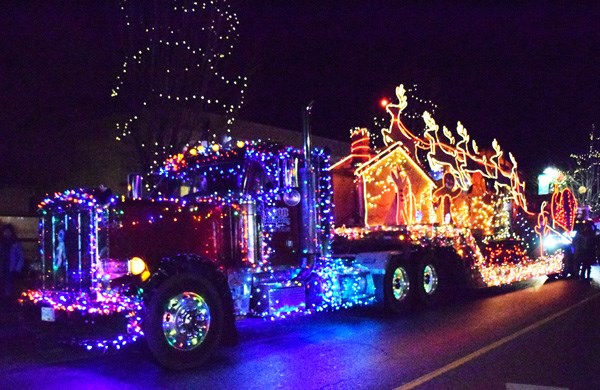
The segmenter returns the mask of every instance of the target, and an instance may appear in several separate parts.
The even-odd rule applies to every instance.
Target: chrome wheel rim
[[[433,265],[428,264],[424,267],[423,274],[423,287],[426,294],[430,295],[434,294],[437,288],[439,282],[437,272]]]
[[[393,275],[392,284],[392,290],[395,301],[401,301],[405,299],[408,293],[409,287],[410,287],[409,280],[406,270],[402,267],[397,267],[394,271]]]
[[[210,314],[210,308],[203,297],[193,292],[184,292],[168,300],[163,316],[162,325],[164,335],[169,345],[179,350],[186,351],[192,350],[202,344],[208,333],[210,326],[211,319]]]

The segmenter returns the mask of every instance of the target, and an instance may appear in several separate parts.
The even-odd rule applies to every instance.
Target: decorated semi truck
[[[425,134],[419,137],[405,127],[399,117],[406,103],[403,87],[397,88],[398,103],[387,106],[391,119],[389,128],[383,130],[385,145],[378,150],[371,147],[368,130],[353,130],[352,154],[332,165],[326,152],[310,146],[309,107],[305,111],[304,149],[259,142],[240,141],[226,145],[199,143],[168,159],[155,174],[152,186],[144,185],[143,175],[130,175],[127,196],[115,197],[104,188],[71,190],[49,196],[39,204],[39,259],[33,268],[38,271],[33,284],[22,294],[21,303],[45,322],[82,322],[91,328],[104,317],[123,318],[123,328],[112,337],[81,338],[80,343],[89,349],[120,348],[143,337],[156,360],[166,368],[183,369],[202,364],[220,344],[231,345],[237,343],[236,321],[248,317],[277,318],[377,303],[394,313],[404,312],[420,303],[430,305],[452,293],[457,286],[483,287],[496,286],[562,271],[562,253],[548,254],[542,242],[553,235],[566,235],[573,228],[575,204],[569,190],[558,192],[535,213],[528,209],[514,159],[506,160],[495,142],[493,152],[481,152],[460,125],[458,142],[446,128],[441,135],[432,117],[424,112]],[[522,238],[532,238],[528,247]]]

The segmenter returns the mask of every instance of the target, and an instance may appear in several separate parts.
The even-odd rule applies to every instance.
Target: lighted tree
[[[122,69],[112,93],[126,113],[126,119],[117,123],[117,140],[125,142],[134,149],[141,169],[151,171],[168,156],[178,153],[191,141],[212,140],[216,133],[227,132],[244,100],[244,92],[247,86],[247,78],[239,75],[232,77],[234,64],[231,58],[238,35],[238,18],[225,0],[198,1],[186,0],[121,0],[121,6],[125,51]],[[215,114],[222,118],[226,119],[215,121]]]
[[[584,207],[588,207],[593,214],[598,214],[600,211],[600,152],[596,149],[595,144],[596,139],[594,133],[595,127],[590,134],[590,143],[587,153],[571,155],[575,163],[575,167],[566,173],[567,179],[567,185],[572,188],[579,205]]]

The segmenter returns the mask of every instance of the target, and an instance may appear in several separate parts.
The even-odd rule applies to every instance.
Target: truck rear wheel
[[[388,264],[384,278],[384,302],[386,310],[397,314],[404,313],[412,309],[414,301],[414,288],[412,280],[412,273],[409,269],[408,264],[397,257],[393,257]]]
[[[219,344],[223,332],[224,322],[224,313],[221,298],[211,283],[203,277],[189,274],[179,274],[165,281],[151,298],[147,310],[144,326],[145,336],[150,350],[154,358],[164,367],[175,370],[182,370],[198,366],[208,359]]]
[[[421,258],[417,271],[417,281],[416,281],[419,299],[424,304],[427,306],[433,306],[439,304],[444,296],[444,290],[448,281],[443,272],[443,268],[440,266],[439,262],[435,260],[432,253],[427,253]]]

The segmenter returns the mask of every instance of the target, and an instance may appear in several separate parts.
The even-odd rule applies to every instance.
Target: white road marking
[[[559,317],[574,309],[583,305],[599,296],[600,296],[600,292],[593,295],[573,305],[556,313],[505,337],[475,351],[467,355],[444,366],[396,388],[395,390],[406,390],[413,389],[442,375],[499,347]]]

